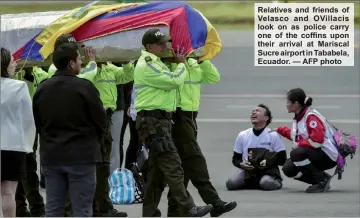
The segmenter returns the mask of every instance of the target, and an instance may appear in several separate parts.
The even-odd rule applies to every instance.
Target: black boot
[[[192,208],[188,211],[188,217],[202,217],[206,215],[212,211],[213,207],[211,204],[209,204],[205,206],[196,206]]]
[[[100,215],[96,215],[94,216],[101,217],[127,217],[127,213],[125,212],[120,212],[115,209],[111,209],[113,210],[109,210],[108,212],[99,214]]]
[[[17,210],[16,213],[16,217],[31,217],[31,212],[30,214],[29,210],[26,209],[22,211]]]
[[[212,211],[210,213],[212,218],[213,217],[218,217],[225,213],[229,212],[236,208],[237,204],[236,202],[224,202],[222,201],[217,204],[214,204],[214,207]]]
[[[325,172],[324,173],[324,180],[321,182],[308,187],[306,190],[307,193],[316,193],[327,192],[330,188],[330,186],[331,176]]]

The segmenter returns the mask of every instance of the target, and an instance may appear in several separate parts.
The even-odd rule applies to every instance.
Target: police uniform
[[[251,188],[267,190],[276,190],[282,188],[282,179],[278,166],[283,165],[286,159],[286,149],[281,139],[280,135],[275,132],[270,132],[271,128],[266,128],[258,130],[254,128],[250,128],[239,133],[236,139],[234,147],[233,165],[237,168],[234,174],[227,180],[226,185],[227,189],[231,190],[235,190]],[[250,162],[255,169],[247,171],[240,168],[241,162]]]
[[[181,160],[172,139],[171,130],[172,123],[171,118],[172,113],[176,108],[176,99],[177,91],[184,83],[185,78],[188,74],[184,63],[180,63],[173,72],[163,63],[159,57],[147,51],[143,50],[135,68],[134,79],[134,84],[136,95],[134,105],[137,113],[136,124],[140,140],[149,147],[149,168],[147,173],[147,177],[143,207],[143,216],[147,217],[154,216],[160,216],[161,214],[157,207],[159,203],[166,183],[173,194],[174,198],[180,207],[182,215],[187,216],[203,216],[211,211],[212,206],[208,205],[204,207],[196,207],[191,195],[187,191],[184,185],[184,173],[181,164]],[[150,29],[144,35],[142,41],[143,45],[165,43],[171,39],[158,29]]]
[[[45,215],[45,207],[43,198],[39,191],[39,178],[37,174],[37,168],[36,153],[38,145],[38,137],[36,133],[35,141],[33,147],[33,152],[26,155],[26,176],[24,180],[20,181],[17,187],[15,198],[16,202],[16,217],[32,216],[39,217]],[[33,67],[24,71],[18,72],[15,76],[16,79],[25,81],[28,85],[30,96],[33,97],[37,87],[40,83],[48,77],[47,73],[38,67]],[[26,199],[29,203],[29,208],[30,212],[28,213]]]
[[[214,65],[208,60],[198,63],[198,61],[190,57],[187,61],[187,69],[189,70],[189,74],[185,79],[184,85],[179,88],[179,92],[177,96],[177,108],[173,116],[172,136],[176,147],[181,158],[185,176],[184,186],[187,187],[190,180],[199,193],[204,202],[208,204],[212,204],[214,208],[210,215],[214,216],[218,216],[235,208],[236,206],[236,202],[226,203],[221,200],[216,190],[210,181],[210,178],[205,158],[197,141],[197,125],[196,120],[200,105],[200,96],[201,84],[214,84],[220,81],[220,76],[218,71]],[[168,194],[168,216],[173,217],[177,217],[180,215],[178,211],[176,203],[173,198],[171,190]],[[173,69],[177,65],[173,63],[168,63],[169,67]]]
[[[134,69],[131,63],[122,65],[124,67],[118,67],[110,63],[102,64],[100,71],[95,78],[95,85],[98,90],[105,109],[108,115],[108,123],[104,137],[103,145],[102,149],[103,155],[103,163],[98,165],[97,170],[97,185],[95,194],[94,205],[94,214],[97,216],[125,216],[126,214],[115,210],[111,201],[109,197],[109,186],[108,179],[111,173],[110,170],[110,159],[112,147],[111,122],[111,118],[113,113],[116,108],[117,94],[117,89],[116,85],[120,84],[124,84],[129,82],[133,80],[133,75]]]

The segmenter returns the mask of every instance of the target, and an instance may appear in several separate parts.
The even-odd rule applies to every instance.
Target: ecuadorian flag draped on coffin
[[[129,31],[143,27],[149,27],[155,25],[165,25],[169,27],[170,32],[169,34],[172,39],[172,46],[174,50],[180,47],[184,48],[188,55],[198,48],[205,47],[205,54],[200,60],[210,60],[220,53],[222,48],[222,44],[218,34],[215,29],[205,17],[201,13],[184,2],[154,2],[150,3],[123,3],[108,5],[93,5],[87,8],[79,8],[75,9],[61,17],[47,27],[13,54],[16,60],[25,59],[40,61],[47,59],[53,52],[55,40],[62,34],[72,33],[76,40],[81,42],[124,31]]]

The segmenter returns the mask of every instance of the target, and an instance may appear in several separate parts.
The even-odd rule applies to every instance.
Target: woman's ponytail
[[[312,106],[312,101],[314,100],[310,97],[306,97],[305,102],[304,102],[306,106]]]

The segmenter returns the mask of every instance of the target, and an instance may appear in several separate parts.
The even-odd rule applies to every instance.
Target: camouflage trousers
[[[137,114],[136,127],[141,141],[148,146],[149,150],[149,160],[148,158],[149,168],[147,173],[147,177],[143,207],[143,217],[161,216],[158,206],[166,184],[168,184],[174,199],[180,207],[182,216],[187,216],[187,212],[193,207],[195,206],[192,196],[187,191],[184,185],[184,172],[181,166],[182,163],[171,136],[171,118],[165,113],[156,113],[149,111],[145,113],[141,111]]]

